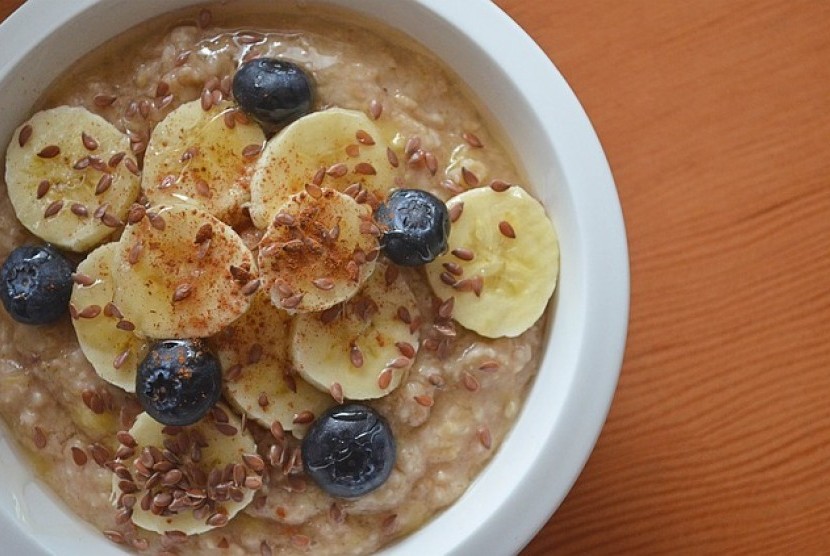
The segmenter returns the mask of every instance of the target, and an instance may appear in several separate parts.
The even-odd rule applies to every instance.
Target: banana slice
[[[273,306],[267,293],[259,292],[254,297],[249,311],[233,324],[211,339],[211,344],[219,357],[226,377],[224,384],[226,399],[239,410],[269,429],[274,421],[279,421],[283,429],[303,432],[315,416],[319,415],[335,403],[332,395],[320,391],[294,375],[289,353],[289,333],[291,318],[289,314]]]
[[[405,280],[393,272],[386,272],[386,265],[379,264],[378,268],[360,292],[344,304],[321,313],[296,315],[292,326],[291,343],[293,362],[300,375],[316,387],[326,391],[342,392],[343,397],[349,399],[371,399],[385,396],[399,385],[411,366],[419,345],[419,336],[416,324],[419,320],[415,298]]]
[[[388,190],[394,186],[397,173],[388,160],[387,146],[378,127],[362,112],[337,108],[332,108],[305,116],[286,127],[268,143],[256,166],[251,183],[251,218],[258,228],[266,228],[281,206],[294,194],[303,190],[307,182],[343,191],[353,184],[357,184],[378,198],[383,198]]]
[[[555,231],[541,204],[519,186],[513,186],[500,193],[488,187],[469,190],[450,199],[447,204],[451,215],[458,215],[451,227],[448,252],[426,266],[427,276],[432,289],[439,298],[455,297],[453,317],[458,323],[487,337],[515,337],[529,328],[541,317],[555,288],[559,266],[559,247]]]
[[[136,336],[132,322],[124,319],[116,305],[112,304],[115,287],[111,273],[116,247],[116,243],[107,243],[95,249],[78,265],[70,301],[73,315],[72,322],[82,351],[97,373],[105,380],[129,392],[135,392],[135,375],[138,364],[145,356],[149,347],[148,342]]]
[[[113,496],[117,506],[129,514],[134,524],[144,529],[160,533],[179,531],[188,535],[198,534],[224,525],[251,502],[257,489],[261,487],[264,462],[256,453],[256,445],[250,433],[242,428],[242,422],[230,411],[218,405],[206,418],[189,427],[165,427],[145,413],[140,414],[127,435],[119,432],[119,440],[128,442],[134,453],[133,459],[116,466],[113,478]],[[131,502],[125,503],[126,496],[134,497]]]
[[[134,324],[138,333],[149,338],[198,338],[212,336],[242,315],[248,309],[251,294],[255,292],[259,284],[253,255],[233,229],[208,213],[194,207],[178,206],[147,210],[146,216],[126,228],[116,248],[112,275],[117,286],[114,302],[128,320]]]
[[[91,249],[120,228],[129,207],[139,194],[139,169],[131,152],[129,138],[104,119],[80,107],[62,106],[39,112],[17,129],[6,153],[6,181],[9,197],[19,220],[25,227],[40,238],[71,251],[82,252]]]
[[[145,154],[142,187],[150,202],[155,205],[186,204],[199,207],[231,225],[240,219],[242,205],[250,199],[249,184],[254,162],[265,144],[264,134],[257,124],[245,120],[239,121],[231,103],[226,102],[205,111],[198,100],[181,105],[154,128]]]
[[[379,248],[380,229],[373,223],[371,208],[365,204],[359,204],[349,196],[330,189],[316,189],[312,187],[295,195],[279,209],[261,240],[258,253],[258,261],[263,281],[270,286],[271,299],[274,305],[292,312],[322,311],[351,297],[374,271]]]

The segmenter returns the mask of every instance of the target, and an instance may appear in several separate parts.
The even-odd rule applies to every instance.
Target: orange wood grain
[[[830,554],[830,125],[830,2],[819,0],[496,0],[550,55],[582,101],[607,152],[622,201],[631,248],[632,298],[629,342],[619,388],[606,426],[586,469],[561,508],[523,552],[523,556],[571,554]],[[0,18],[5,18],[21,0],[0,0]]]

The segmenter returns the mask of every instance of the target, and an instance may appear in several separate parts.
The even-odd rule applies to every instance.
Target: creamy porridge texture
[[[515,420],[539,362],[545,318],[540,316],[553,290],[558,265],[555,238],[540,205],[520,189],[521,175],[465,90],[441,63],[405,38],[337,12],[263,9],[256,4],[231,3],[173,14],[141,26],[93,52],[55,82],[36,108],[85,107],[123,132],[123,146],[96,158],[97,146],[83,140],[90,153],[75,171],[107,163],[89,186],[107,207],[42,204],[33,218],[97,219],[107,227],[60,244],[77,268],[70,313],[53,324],[30,327],[0,311],[0,413],[37,472],[69,507],[116,543],[146,553],[201,554],[217,548],[223,554],[367,554],[413,532],[463,494],[503,440]],[[329,407],[358,400],[382,416],[394,440],[394,465],[380,487],[359,496],[332,496],[309,476],[303,461],[303,439]],[[157,425],[135,395],[135,371],[156,338],[205,338],[196,347],[216,354],[224,381],[223,398],[196,426]],[[292,61],[311,76],[315,90],[312,111],[272,137],[233,103],[233,78],[242,63],[262,58]],[[397,188],[421,189],[444,201],[452,224],[447,251],[425,266],[395,266],[378,246],[388,226],[380,216]],[[0,198],[1,258],[22,245],[44,243],[24,228],[19,206],[4,195]],[[505,248],[506,270],[475,244],[523,245],[526,237],[554,237],[547,274],[526,282],[540,254]],[[37,139],[37,119],[29,130],[18,128],[9,153]],[[324,251],[343,264],[327,268],[307,255]],[[370,349],[356,340],[369,320],[376,345]],[[345,367],[367,369],[380,362],[374,375],[338,375]],[[353,236],[347,257],[336,253],[335,242]],[[215,455],[223,466],[198,470],[199,462]],[[165,508],[181,509],[193,521],[176,521]],[[39,185],[36,198],[50,200],[49,186]],[[486,235],[476,227],[483,220],[493,221]],[[346,346],[334,354],[322,345]],[[194,269],[184,282],[180,268]],[[114,330],[102,333],[102,318]]]

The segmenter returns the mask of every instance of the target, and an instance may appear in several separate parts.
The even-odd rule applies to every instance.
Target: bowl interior
[[[516,424],[501,449],[460,500],[419,531],[386,550],[396,554],[451,553],[508,553],[520,550],[563,499],[587,459],[607,413],[621,363],[628,311],[628,268],[625,234],[614,184],[600,146],[588,120],[568,86],[541,50],[504,14],[489,1],[447,2],[440,0],[412,0],[390,3],[386,0],[332,0],[317,2],[304,0],[301,5],[322,3],[351,9],[403,31],[427,47],[453,69],[478,98],[492,124],[501,129],[532,187],[553,218],[560,237],[561,274],[541,368]],[[197,2],[193,0],[80,0],[69,4],[59,0],[31,0],[0,27],[0,51],[6,53],[0,65],[0,96],[4,103],[4,118],[0,119],[0,136],[3,150],[14,128],[28,116],[33,102],[74,60],[101,43],[144,19]],[[117,548],[71,514],[37,483],[10,441],[0,435],[0,461],[6,471],[0,483],[0,532],[14,553],[32,553],[36,548],[60,554],[117,553]]]

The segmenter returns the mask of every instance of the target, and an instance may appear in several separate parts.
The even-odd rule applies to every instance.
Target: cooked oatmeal
[[[332,498],[307,478],[298,459],[300,440],[287,433],[283,439],[248,419],[247,425],[267,466],[252,503],[225,525],[198,535],[157,534],[136,528],[123,508],[116,510],[112,500],[113,458],[132,459],[115,434],[130,428],[142,410],[135,397],[101,379],[81,352],[69,316],[55,324],[37,327],[15,323],[4,311],[0,317],[0,413],[45,482],[75,512],[116,542],[149,553],[201,554],[218,547],[225,554],[369,554],[414,531],[460,497],[500,445],[516,417],[539,362],[544,318],[516,338],[485,338],[451,321],[452,307],[434,295],[422,269],[400,269],[418,303],[420,347],[408,375],[391,394],[368,403],[389,421],[397,444],[397,462],[386,484],[367,495],[352,499]],[[445,201],[464,190],[491,185],[498,190],[522,177],[463,86],[439,61],[406,39],[375,24],[321,11],[252,13],[232,4],[177,13],[143,25],[94,51],[53,84],[36,109],[65,105],[86,107],[125,132],[140,166],[153,128],[182,103],[198,100],[209,107],[231,97],[231,79],[241,61],[262,57],[279,57],[296,63],[311,73],[317,85],[316,110],[335,106],[360,111],[372,117],[389,144],[388,161],[396,176],[394,185],[426,189]],[[0,224],[6,232],[0,242],[0,254],[4,259],[15,246],[39,241],[21,226],[6,195],[0,199]],[[232,223],[249,246],[254,247],[262,236],[242,215]],[[499,224],[503,236],[516,233]]]

